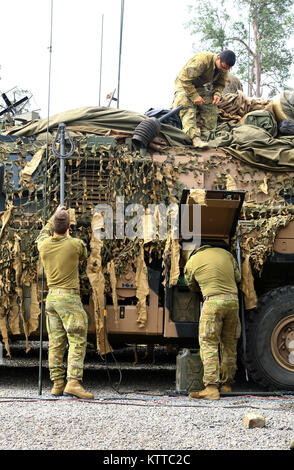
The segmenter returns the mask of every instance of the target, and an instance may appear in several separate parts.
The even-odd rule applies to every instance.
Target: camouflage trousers
[[[215,385],[225,383],[233,383],[235,374],[237,369],[237,343],[241,333],[241,328],[239,316],[239,305],[237,295],[231,294],[222,294],[210,297],[204,302],[200,317],[199,326],[199,334],[200,354],[204,369],[203,381],[204,385]]]
[[[182,131],[188,135],[191,139],[201,136],[201,130],[210,131],[216,128],[217,122],[217,115],[216,106],[212,104],[213,96],[211,92],[203,88],[197,89],[197,91],[205,101],[201,106],[196,106],[190,98],[186,94],[184,90],[176,90],[172,106],[173,109],[183,104],[183,109],[178,112],[182,123]]]
[[[82,304],[79,294],[73,294],[61,292],[57,290],[49,290],[46,301],[46,322],[49,340],[49,364],[50,378],[52,381],[65,378],[64,356],[68,343],[67,374],[67,379],[71,379],[82,380],[83,374],[84,360],[86,351],[88,324],[88,319],[87,314],[84,310]]]

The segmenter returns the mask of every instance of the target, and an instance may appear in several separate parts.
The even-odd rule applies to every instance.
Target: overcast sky
[[[87,106],[99,106],[100,53],[101,41],[101,19],[104,14],[103,55],[101,90],[101,106],[107,106],[106,94],[117,88],[119,50],[121,0],[53,0],[53,31],[52,35],[50,115],[76,108]],[[176,0],[125,0],[121,65],[120,100],[120,108],[143,113],[151,107],[155,108],[159,107],[170,108],[172,102],[174,81],[179,70],[193,54],[192,44],[194,40],[184,25],[189,19],[188,6],[194,1]],[[33,95],[31,103],[33,109],[40,109],[41,117],[47,117],[48,107],[49,57],[51,10],[51,0],[1,0],[1,29],[2,43],[0,61],[0,90],[5,93],[16,86],[30,91]]]

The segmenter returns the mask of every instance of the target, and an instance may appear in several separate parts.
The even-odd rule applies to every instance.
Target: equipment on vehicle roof
[[[152,140],[159,135],[161,124],[162,123],[182,109],[183,107],[181,104],[180,106],[172,110],[158,119],[154,117],[150,117],[149,119],[144,120],[138,125],[134,131],[132,139],[133,142],[141,147],[147,147]]]

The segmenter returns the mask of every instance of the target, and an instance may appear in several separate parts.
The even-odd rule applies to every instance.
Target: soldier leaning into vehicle
[[[70,216],[64,207],[58,207],[55,213],[39,234],[37,244],[41,260],[43,264],[49,290],[46,301],[46,319],[49,341],[49,364],[50,378],[54,383],[51,394],[57,396],[64,394],[80,398],[93,399],[93,395],[85,391],[81,385],[87,341],[88,321],[87,315],[83,308],[80,297],[79,261],[87,258],[87,250],[83,241],[77,238],[73,238],[69,235],[70,223]],[[63,362],[68,341],[67,385],[65,385],[65,371]]]
[[[228,72],[235,63],[235,53],[229,50],[225,50],[218,55],[210,52],[204,52],[194,55],[181,70],[175,81],[175,93],[172,108],[183,105],[183,109],[178,112],[181,119],[183,131],[191,138],[194,146],[199,147],[205,146],[205,144],[201,139],[201,130],[197,126],[197,113],[204,120],[206,129],[213,129],[216,125],[217,115],[215,111],[215,107],[219,102],[221,96],[228,79]]]
[[[238,289],[237,285],[240,281],[240,274],[236,260],[230,252],[223,248],[204,245],[193,252],[185,266],[184,273],[186,283],[193,292],[200,287],[204,301],[199,322],[199,334],[200,356],[202,360],[204,373],[203,378],[205,389],[199,392],[191,392],[189,397],[196,399],[220,399],[219,386],[221,392],[230,392],[237,368],[237,344],[241,331],[239,315]],[[220,347],[220,361],[219,358],[219,345]]]

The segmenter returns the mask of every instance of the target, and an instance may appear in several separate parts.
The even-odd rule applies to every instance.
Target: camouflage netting
[[[261,276],[264,263],[272,253],[275,240],[280,229],[288,225],[293,219],[292,191],[294,174],[289,171],[266,171],[239,160],[224,149],[202,152],[188,146],[168,146],[166,142],[159,142],[157,154],[150,149],[145,154],[133,148],[127,136],[112,141],[92,139],[87,135],[74,138],[76,149],[74,154],[66,163],[65,199],[67,207],[72,209],[73,235],[82,238],[88,245],[89,259],[81,268],[81,293],[83,297],[90,292],[93,297],[98,352],[108,352],[110,347],[105,338],[103,327],[104,294],[112,297],[115,315],[119,315],[115,288],[117,278],[131,267],[136,273],[138,326],[144,328],[147,318],[146,299],[148,292],[147,266],[161,266],[163,273],[163,283],[176,284],[179,276],[180,244],[169,235],[166,240],[150,240],[147,233],[144,240],[115,239],[116,229],[114,224],[114,239],[101,241],[95,238],[95,228],[103,226],[104,221],[95,216],[95,205],[105,203],[112,207],[115,221],[116,196],[123,196],[125,205],[136,202],[142,205],[180,203],[182,192],[189,178],[193,181],[193,188],[203,188],[203,178],[210,178],[209,189],[246,190],[246,196],[237,233],[240,238],[243,259],[242,270],[246,308],[253,308],[257,305],[252,274]],[[9,335],[25,335],[27,351],[31,334],[38,331],[41,299],[41,273],[35,239],[44,222],[44,203],[46,207],[46,220],[53,214],[59,202],[59,162],[53,154],[50,145],[47,153],[44,140],[39,139],[26,141],[24,137],[20,137],[14,142],[0,142],[0,161],[5,167],[2,191],[5,195],[5,206],[0,214],[1,219],[0,228],[0,291],[1,295],[0,318],[0,332],[9,355]],[[44,193],[46,183],[46,198]]]
[[[106,293],[113,296],[114,305],[116,305],[114,284],[117,277],[132,265],[137,271],[138,324],[144,328],[146,321],[146,298],[148,294],[146,287],[146,271],[145,256],[151,263],[153,258],[160,257],[164,250],[165,242],[161,240],[151,243],[145,240],[144,248],[141,240],[115,239],[98,242],[93,235],[94,209],[97,204],[107,204],[112,207],[115,215],[115,206],[116,196],[124,196],[125,204],[138,203],[145,207],[149,204],[168,203],[171,190],[175,190],[178,186],[172,171],[164,177],[166,170],[158,163],[152,162],[150,156],[142,158],[139,151],[129,151],[128,145],[119,145],[114,149],[110,146],[90,144],[87,138],[75,139],[76,153],[66,162],[65,203],[71,209],[73,229],[73,235],[82,238],[87,244],[90,256],[87,263],[80,270],[82,295],[92,291],[96,316],[97,348],[104,352],[103,318],[104,298],[104,280]],[[44,220],[44,200],[47,208],[47,220],[54,212],[59,202],[59,162],[49,149],[47,168],[47,181],[46,202],[43,196],[46,168],[46,147],[43,142],[34,142],[26,143],[20,138],[15,143],[0,143],[1,161],[5,167],[3,188],[6,196],[6,210],[0,213],[1,218],[0,231],[1,242],[0,275],[1,302],[0,313],[0,327],[6,349],[9,355],[8,335],[25,334],[28,351],[29,349],[28,339],[31,333],[37,330],[41,296],[41,270],[35,240]],[[25,295],[33,297],[29,308],[25,308]],[[33,156],[30,162],[25,162]]]

